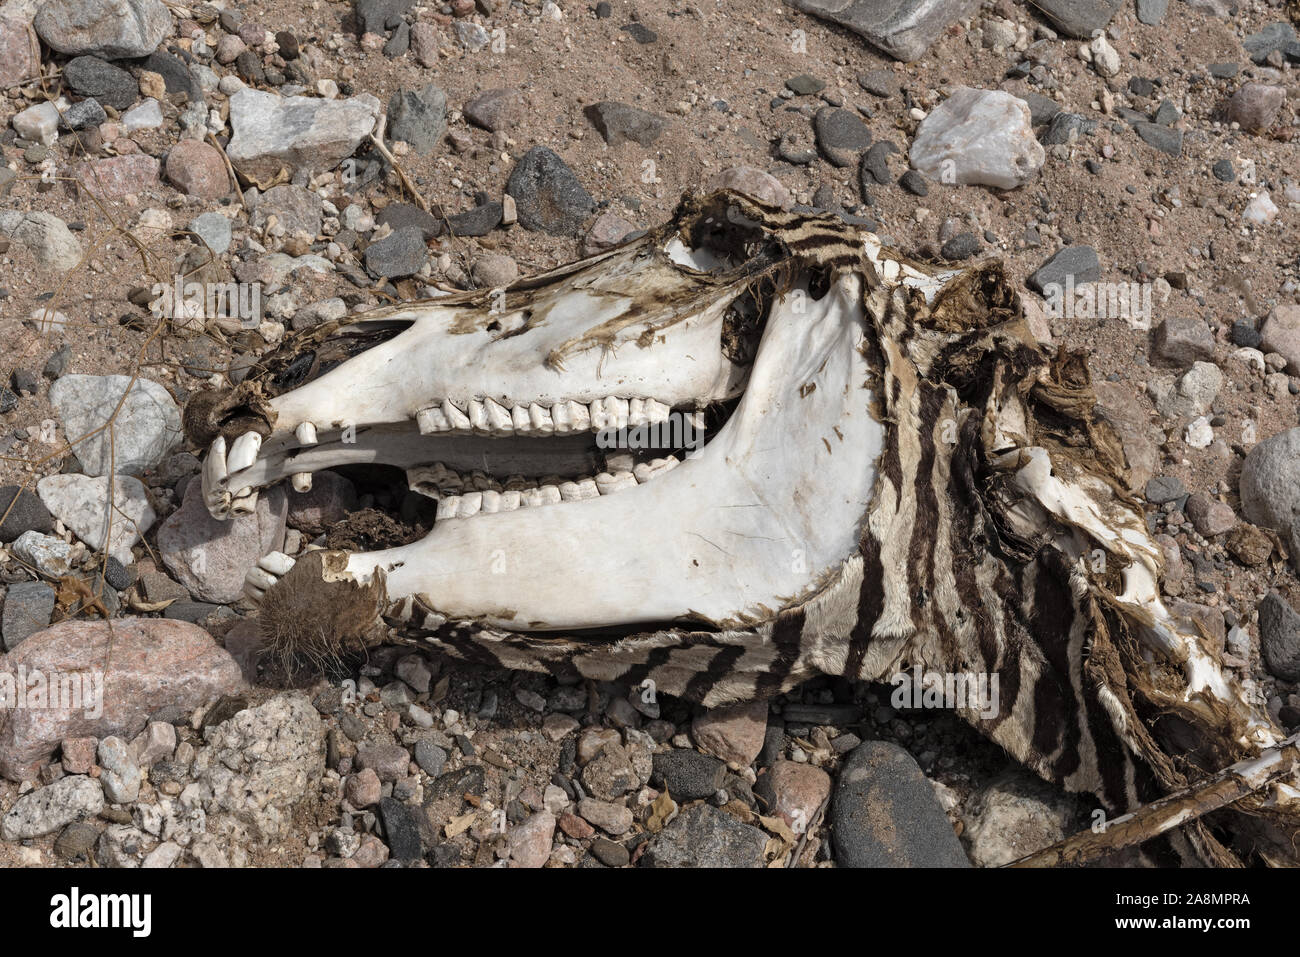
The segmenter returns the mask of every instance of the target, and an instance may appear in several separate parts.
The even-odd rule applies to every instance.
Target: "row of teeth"
[[[653,399],[606,397],[585,403],[568,400],[548,406],[536,404],[505,406],[489,398],[461,403],[444,400],[441,405],[417,412],[416,419],[421,434],[435,433],[505,435],[537,435],[568,434],[640,427],[668,421],[673,411],[670,406]],[[704,429],[704,415],[701,411],[685,414],[685,422],[694,429]]]
[[[625,462],[614,456],[606,460],[610,470],[594,476],[568,480],[552,475],[534,481],[517,475],[500,482],[479,470],[464,475],[437,463],[431,466],[407,471],[411,487],[426,494],[435,489],[438,503],[436,517],[442,520],[555,504],[568,501],[580,501],[610,494],[651,481],[678,466],[679,460],[673,456],[633,464],[629,454]]]

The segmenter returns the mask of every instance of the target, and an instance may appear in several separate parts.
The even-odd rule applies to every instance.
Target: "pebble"
[[[1176,365],[1185,367],[1197,361],[1212,361],[1214,357],[1214,336],[1205,322],[1198,318],[1174,316],[1167,319],[1157,327],[1154,339],[1154,351],[1157,359]]]
[[[979,253],[982,247],[978,238],[972,232],[964,232],[953,237],[943,244],[941,251],[942,258],[951,261],[959,261],[968,259]]]
[[[1279,531],[1285,541],[1293,541],[1298,537],[1294,517],[1300,513],[1300,428],[1292,428],[1260,441],[1248,453],[1242,465],[1239,483],[1242,512],[1250,523]]]
[[[143,57],[153,52],[172,29],[172,19],[168,8],[159,0],[48,0],[37,9],[33,24],[36,32],[50,48],[67,55],[93,55],[109,59]]]
[[[1014,769],[1004,773],[971,795],[963,805],[964,835],[972,863],[979,867],[1000,867],[1063,840],[1080,829],[1077,800],[1071,795],[1063,793],[1028,771]]]
[[[888,158],[899,151],[892,142],[883,140],[873,143],[863,154],[859,173],[862,192],[866,197],[871,181],[880,186],[889,184],[893,178],[889,167]]]
[[[445,93],[435,85],[429,84],[418,90],[399,90],[393,94],[388,103],[388,137],[393,140],[407,142],[417,153],[427,155],[435,149],[446,130],[447,104]]]
[[[1040,293],[1046,295],[1048,287],[1054,285],[1064,289],[1068,277],[1072,276],[1075,286],[1099,280],[1101,275],[1100,263],[1095,249],[1091,246],[1079,245],[1065,247],[1056,253],[1026,280],[1026,285]]]
[[[1237,90],[1228,102],[1226,113],[1226,121],[1236,123],[1243,129],[1249,131],[1261,131],[1271,126],[1275,121],[1286,99],[1286,88],[1258,83],[1245,83]]]
[[[692,750],[673,750],[653,755],[653,782],[659,782],[677,801],[688,801],[711,797],[722,787],[727,768],[724,762],[715,757]]]
[[[614,101],[602,101],[585,107],[584,112],[608,145],[614,146],[624,142],[631,142],[647,147],[653,145],[667,128],[667,120],[663,117],[627,104]]]
[[[951,185],[987,185],[1002,189],[1017,188],[1034,177],[1045,161],[1045,152],[1033,133],[1029,107],[1024,101],[1006,92],[959,87],[921,122],[909,152],[911,165],[930,179]]]
[[[1041,0],[1037,6],[1059,30],[1072,37],[1083,39],[1090,38],[1096,31],[1104,29],[1123,4],[1123,0]]]
[[[1293,49],[1297,41],[1297,34],[1294,26],[1283,20],[1266,25],[1258,31],[1243,38],[1242,45],[1252,61],[1257,64],[1262,64],[1272,52]]]
[[[1238,520],[1232,508],[1225,503],[1215,500],[1207,492],[1198,492],[1188,497],[1183,510],[1199,534],[1208,538],[1226,533],[1236,526]]]
[[[134,753],[120,737],[110,736],[98,742],[98,760],[101,771],[99,779],[106,799],[113,804],[127,804],[135,802],[139,796],[142,776]]]
[[[32,531],[28,531],[19,536],[9,547],[12,554],[43,575],[53,579],[57,579],[68,574],[70,570],[71,546],[58,537],[46,535]]]
[[[1136,13],[1138,20],[1145,25],[1154,26],[1161,23],[1167,11],[1169,0],[1137,0]]]
[[[211,517],[203,501],[201,482],[196,478],[187,485],[181,507],[164,520],[157,533],[158,551],[168,569],[193,596],[201,600],[222,604],[238,601],[242,597],[244,575],[262,556],[280,549],[284,541],[286,497],[283,487],[262,489],[253,512],[223,521]]]
[[[527,229],[555,235],[577,236],[589,215],[594,211],[595,202],[570,169],[554,151],[537,145],[529,150],[517,163],[508,180],[506,190],[515,200],[519,224]]]
[[[1177,502],[1187,497],[1188,493],[1180,479],[1174,476],[1161,475],[1154,477],[1146,483],[1144,494],[1147,501],[1153,504],[1161,505],[1171,502]]]
[[[855,112],[844,109],[823,108],[815,115],[814,128],[817,145],[829,161],[835,166],[844,167],[856,164],[859,160],[859,155],[871,145],[872,139],[871,133]]]
[[[39,497],[33,490],[10,485],[0,487],[0,542],[7,543],[11,542],[24,532],[35,531],[45,534],[54,532],[53,518]]]
[[[704,751],[724,761],[732,768],[746,768],[753,764],[763,747],[767,726],[768,704],[760,700],[711,709],[698,715],[692,722],[691,735],[695,743]]]
[[[1300,372],[1300,305],[1290,304],[1280,304],[1271,310],[1259,332],[1260,341],[1265,351],[1279,354],[1286,359],[1287,365],[1293,373]]]
[[[64,273],[78,266],[83,255],[82,246],[62,219],[49,213],[38,211],[23,213],[0,211],[0,234],[8,235],[28,248],[40,266]]]
[[[38,76],[40,72],[40,49],[35,34],[24,18],[0,14],[0,90]]]
[[[482,128],[492,132],[514,127],[524,120],[526,108],[523,97],[518,90],[511,88],[493,88],[479,93],[464,105],[463,112],[467,120]]]
[[[852,30],[889,55],[904,62],[921,58],[937,38],[955,21],[971,14],[970,6],[960,0],[903,0],[899,3],[845,2],[841,0],[792,0],[793,7]]]
[[[59,124],[59,111],[53,103],[43,102],[25,109],[14,115],[11,121],[16,134],[24,139],[49,146],[55,141]]]
[[[128,564],[133,560],[130,549],[153,524],[157,517],[150,503],[148,491],[140,481],[130,476],[116,476],[113,480],[112,506],[109,502],[109,477],[92,477],[74,474],[58,474],[41,479],[36,486],[43,504],[93,550],[108,553],[121,562]]]
[[[188,229],[201,239],[212,253],[219,256],[223,254],[229,249],[232,239],[232,226],[229,218],[217,212],[208,212],[200,215],[189,223]]]
[[[780,760],[758,778],[753,792],[764,801],[767,814],[779,817],[797,833],[803,833],[812,825],[815,813],[830,794],[831,786],[830,776],[820,768],[807,764]]]
[[[336,167],[342,160],[352,154],[360,143],[374,128],[380,112],[380,103],[375,97],[365,94],[346,99],[329,99],[302,96],[280,97],[267,92],[246,88],[233,94],[229,99],[231,139],[226,151],[233,165],[244,174],[257,181],[269,181],[285,167],[292,174],[304,169],[312,172]]]
[[[1140,138],[1148,145],[1172,156],[1181,156],[1184,132],[1156,123],[1140,121],[1134,124],[1134,128]]]
[[[589,798],[584,798],[577,802],[577,813],[584,819],[607,833],[616,837],[624,834],[631,830],[634,820],[633,812],[623,805]]]
[[[50,402],[61,421],[64,434],[74,445],[74,451],[86,475],[105,476],[110,470],[122,474],[136,474],[155,467],[181,439],[180,412],[167,390],[151,380],[118,375],[100,376],[74,374],[62,376],[49,389]],[[116,409],[116,417],[106,426]]]
[[[969,867],[969,862],[933,788],[911,755],[896,745],[881,741],[868,741],[858,746],[842,765],[831,807],[832,843],[838,867]]]
[[[556,817],[547,810],[539,810],[507,832],[506,841],[510,861],[520,868],[539,868],[544,866],[550,858],[553,838],[557,822]]]
[[[28,840],[53,833],[78,820],[98,814],[104,808],[104,796],[100,784],[94,779],[83,776],[69,776],[20,797],[0,821],[0,837],[8,841]]]
[[[1300,681],[1300,615],[1277,591],[1270,591],[1258,605],[1261,656],[1270,673],[1285,681],[1293,682]]]
[[[364,254],[365,267],[372,275],[383,278],[399,278],[412,275],[420,270],[427,260],[428,251],[421,230],[414,227],[406,227],[392,231],[390,235],[368,246]]]
[[[1258,225],[1269,225],[1275,220],[1279,212],[1278,208],[1272,200],[1268,191],[1262,191],[1249,202],[1243,212],[1242,217],[1245,221]]]
[[[56,604],[56,596],[54,590],[44,582],[17,582],[8,586],[0,616],[0,632],[5,650],[11,651],[27,638],[43,630],[48,626]]]
[[[418,64],[425,68],[432,68],[439,62],[439,42],[437,30],[434,26],[426,21],[418,21],[410,27],[410,49]]]
[[[124,130],[128,133],[156,129],[162,126],[165,121],[158,100],[151,98],[147,98],[121,115],[121,123]]]
[[[469,52],[476,52],[487,46],[490,41],[490,36],[483,27],[470,21],[458,20],[453,25],[453,30],[459,43]]]
[[[209,144],[196,140],[182,140],[169,151],[165,166],[165,174],[170,182],[184,193],[197,199],[216,200],[225,196],[230,189],[227,171],[221,153]]]
[[[709,182],[708,189],[712,191],[726,189],[732,189],[760,202],[775,206],[781,209],[788,209],[792,204],[792,199],[786,187],[771,174],[752,166],[737,166],[726,169],[714,176]]]
[[[130,73],[97,57],[79,56],[69,61],[63,68],[63,81],[79,96],[95,98],[101,105],[121,111],[131,108],[139,96],[138,83]]]
[[[356,757],[356,764],[359,768],[373,770],[382,782],[394,782],[405,776],[410,762],[410,756],[406,749],[392,742],[371,741],[359,745]]]
[[[504,254],[488,253],[480,256],[472,263],[470,272],[477,288],[497,289],[506,287],[517,279],[519,274],[518,266],[512,258]]]
[[[391,860],[407,861],[418,860],[422,855],[422,842],[413,812],[407,805],[393,798],[386,797],[379,800],[379,817],[382,824]]]
[[[682,810],[658,835],[651,838],[641,859],[641,866],[652,868],[690,867],[703,868],[759,868],[764,866],[764,855],[768,839],[766,834],[757,828],[740,822],[730,815],[708,804],[698,804]]]

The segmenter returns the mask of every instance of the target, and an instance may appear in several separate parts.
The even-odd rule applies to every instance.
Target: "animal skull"
[[[998,675],[1002,695],[998,714],[958,713],[1043,776],[1122,811],[1275,744],[1281,733],[1228,676],[1202,636],[1170,614],[1160,598],[1161,553],[1123,484],[1123,449],[1094,413],[1086,368],[1080,357],[1042,353],[998,264],[938,273],[885,251],[876,237],[829,216],[786,214],[733,192],[684,201],[672,223],[618,249],[500,289],[387,308],[292,337],[234,392],[201,395],[185,409],[190,439],[210,446],[202,477],[206,505],[219,518],[252,510],[260,489],[287,478],[302,491],[316,470],[372,462],[404,468],[411,488],[437,499],[437,522],[423,539],[387,550],[267,555],[246,579],[268,640],[320,653],[413,633],[456,656],[513,667],[642,682],[710,706],[778,693],[819,672],[879,681],[914,670]],[[1258,833],[1294,826],[1295,788],[1283,783],[1236,807],[1254,816],[1255,850],[1270,861],[1294,856]],[[1233,855],[1200,820],[1185,827],[1177,850],[1217,863]],[[678,429],[652,449],[609,447],[632,436]],[[703,424],[703,447],[688,439]]]

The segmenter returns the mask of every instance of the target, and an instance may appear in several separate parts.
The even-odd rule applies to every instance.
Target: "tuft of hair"
[[[361,584],[345,575],[347,555],[339,551],[317,550],[302,555],[288,572],[264,594],[259,615],[261,635],[268,651],[290,676],[303,661],[324,669],[345,656],[364,651],[383,640],[386,630],[381,617],[388,601],[383,571],[377,572],[372,582]]]

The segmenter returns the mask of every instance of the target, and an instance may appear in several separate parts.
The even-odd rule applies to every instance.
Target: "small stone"
[[[423,234],[418,228],[407,227],[395,230],[388,236],[368,246],[364,258],[367,271],[375,276],[383,278],[398,278],[413,275],[426,263],[428,252]]]
[[[98,757],[101,770],[100,781],[105,797],[110,803],[119,804],[131,803],[138,799],[142,776],[134,753],[120,737],[110,736],[99,742]]]
[[[55,592],[50,586],[42,582],[19,582],[9,586],[4,599],[3,611],[0,617],[0,632],[5,650],[11,651],[30,636],[47,628],[56,604]]]
[[[1052,286],[1064,289],[1068,277],[1073,277],[1074,286],[1099,280],[1101,274],[1100,263],[1095,249],[1090,246],[1070,246],[1062,249],[1041,266],[1026,281],[1026,285],[1043,295],[1048,295]]]
[[[172,28],[171,14],[161,0],[63,0],[40,4],[32,25],[41,39],[54,50],[67,55],[94,55],[109,59],[120,59],[146,56],[155,50]]]
[[[584,112],[608,145],[613,146],[623,142],[631,142],[648,147],[657,141],[667,127],[667,120],[660,116],[623,103],[612,101],[603,101],[587,106]]]
[[[632,234],[637,232],[636,227],[618,214],[610,210],[602,214],[594,220],[583,241],[583,256],[591,256],[604,252],[619,245]]]
[[[941,257],[950,261],[959,261],[971,258],[981,250],[981,244],[973,232],[963,232],[946,241],[941,248]]]
[[[380,781],[393,782],[405,776],[410,762],[410,756],[406,749],[394,743],[367,742],[359,745],[356,757],[356,764],[360,769],[372,770],[377,774]]]
[[[766,802],[767,814],[779,817],[797,833],[804,833],[812,823],[815,814],[830,793],[831,779],[825,771],[812,765],[782,760],[777,762],[759,778],[753,791]]]
[[[494,289],[507,287],[518,278],[518,266],[512,258],[503,254],[489,253],[477,258],[473,263],[470,271],[476,287]]]
[[[1182,152],[1183,131],[1170,128],[1156,123],[1140,121],[1134,124],[1134,128],[1140,138],[1149,145],[1172,156],[1180,156]]]
[[[128,476],[117,476],[112,479],[113,493],[109,494],[109,478],[69,474],[58,474],[41,479],[37,484],[38,493],[48,509],[93,550],[108,553],[125,564],[132,561],[131,547],[140,539],[141,531],[150,529],[157,517],[150,504],[148,490],[139,480]]]
[[[1240,87],[1228,102],[1226,114],[1226,119],[1237,124],[1243,129],[1249,131],[1261,131],[1271,126],[1275,121],[1286,99],[1286,88],[1256,83],[1247,83]]]
[[[289,171],[331,169],[352,154],[361,141],[374,129],[380,110],[380,102],[368,94],[340,100],[301,96],[281,97],[246,87],[229,98],[232,137],[226,151],[233,165],[245,175],[259,181],[271,180],[284,168]]]
[[[432,68],[439,62],[439,46],[438,33],[435,27],[426,21],[418,21],[410,27],[410,49],[418,64],[425,68]]]
[[[762,170],[748,166],[738,166],[726,169],[711,179],[708,187],[710,191],[732,189],[758,201],[783,209],[788,209],[793,202],[786,187],[772,175]]]
[[[379,816],[382,823],[391,860],[411,861],[420,859],[422,855],[422,844],[415,817],[410,808],[396,799],[386,797],[379,800]]]
[[[445,93],[435,85],[429,84],[418,90],[399,90],[390,98],[388,106],[388,134],[391,139],[406,142],[418,153],[427,154],[433,151],[446,131],[447,103]]]
[[[916,170],[908,170],[899,178],[899,186],[910,194],[923,197],[929,194],[928,185],[924,176]]]
[[[214,255],[222,255],[229,249],[233,236],[231,220],[216,211],[202,214],[191,221],[188,228],[204,243]]]
[[[553,837],[556,826],[556,818],[548,811],[542,810],[533,814],[520,824],[510,829],[506,836],[506,844],[509,854],[509,858],[518,868],[539,868],[544,866],[550,858]]]
[[[870,43],[899,60],[908,61],[919,59],[939,36],[955,21],[970,14],[971,6],[961,0],[908,0],[902,2],[867,0],[790,0],[797,9],[847,28],[861,35]]]
[[[584,222],[594,209],[594,201],[569,168],[555,152],[545,147],[538,146],[531,149],[519,161],[510,175],[506,190],[514,199],[517,207],[519,223],[527,229],[541,231],[554,235],[577,236]]]
[[[52,516],[37,494],[33,490],[11,485],[0,487],[0,542],[10,543],[26,531],[34,531],[44,534],[52,533],[54,529]]]
[[[691,728],[692,738],[699,747],[710,754],[727,762],[729,766],[739,769],[749,767],[756,759],[763,746],[767,724],[768,704],[760,700],[711,709],[694,718]]]
[[[688,801],[710,797],[722,787],[727,770],[725,763],[715,757],[691,750],[674,750],[653,755],[653,781],[658,781],[677,801]]]
[[[1283,680],[1291,682],[1300,681],[1300,615],[1277,591],[1270,591],[1258,605],[1261,655],[1270,673]]]
[[[1188,317],[1170,317],[1157,327],[1154,338],[1155,354],[1158,360],[1185,367],[1197,361],[1212,361],[1214,357],[1214,337],[1204,320]]]
[[[587,798],[578,801],[577,812],[582,818],[604,831],[616,837],[627,833],[633,825],[634,817],[632,811],[619,804]]]
[[[495,88],[481,92],[465,104],[463,112],[467,120],[482,128],[493,132],[516,126],[524,120],[526,107],[523,97],[518,90],[511,88]]]
[[[1096,31],[1104,29],[1123,4],[1122,0],[1041,0],[1037,8],[1049,18],[1055,26],[1071,37],[1086,39],[1092,36]]]
[[[1007,190],[1018,187],[1034,177],[1045,161],[1045,152],[1033,134],[1029,107],[1024,101],[1006,92],[958,87],[950,97],[929,113],[919,126],[908,155],[913,167],[931,179],[950,185],[986,185]]]
[[[1198,532],[1206,538],[1226,533],[1237,524],[1237,518],[1231,507],[1212,498],[1206,492],[1199,492],[1190,496],[1184,506],[1184,511]]]
[[[764,855],[768,839],[766,834],[757,828],[742,823],[730,815],[708,804],[698,804],[685,809],[658,834],[650,840],[641,861],[641,866],[653,868],[679,867],[720,868],[759,868],[764,866]]]

